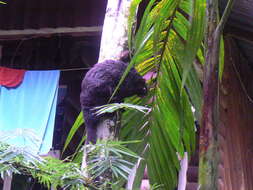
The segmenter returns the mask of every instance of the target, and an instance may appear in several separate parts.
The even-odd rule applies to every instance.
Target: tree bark
[[[117,60],[119,59],[121,54],[124,50],[126,48],[127,42],[127,21],[129,14],[129,10],[131,2],[131,0],[108,0],[108,1],[105,18],[104,22],[101,42],[100,49],[99,59],[98,62],[101,62],[108,59],[112,59]]]
[[[207,0],[207,24],[206,53],[205,57],[206,61],[204,71],[203,89],[204,93],[204,99],[202,111],[202,116],[200,132],[200,152],[199,175],[199,180],[200,190],[218,190],[218,179],[219,175],[218,170],[219,159],[218,138],[218,124],[219,120],[218,105],[219,105],[218,98],[219,76],[218,78],[219,60],[220,40],[224,26],[230,13],[233,4],[233,0],[229,0],[226,8],[220,22],[218,23],[219,14],[218,9],[218,0]]]
[[[129,11],[131,0],[108,0],[102,35],[100,48],[99,59],[98,61],[99,63],[109,59],[119,60],[122,53],[126,48],[127,42],[127,20],[129,15]],[[100,140],[116,139],[117,130],[115,129],[116,125],[115,118],[110,118],[103,121],[97,126],[98,130],[97,135]]]

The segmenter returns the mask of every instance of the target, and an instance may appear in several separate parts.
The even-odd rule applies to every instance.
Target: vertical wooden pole
[[[12,174],[8,175],[5,175],[4,179],[3,190],[11,190],[12,178]]]
[[[187,177],[188,163],[188,155],[186,151],[184,154],[184,156],[180,162],[181,169],[180,169],[178,177],[178,186],[177,190],[186,190],[187,181]]]
[[[8,175],[5,175],[4,178],[3,182],[4,180],[3,189],[4,190],[11,190],[12,178],[12,174]],[[0,46],[0,60],[2,57],[2,46]]]

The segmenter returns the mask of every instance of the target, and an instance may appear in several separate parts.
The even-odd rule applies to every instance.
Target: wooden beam
[[[252,129],[253,119],[252,114],[253,104],[252,100],[253,92],[252,86],[253,74],[252,70],[245,60],[240,56],[240,52],[235,41],[230,37],[226,37],[225,40],[225,62],[222,83],[220,87],[220,98],[219,100],[220,104],[219,108],[220,112],[219,141],[220,160],[219,169],[219,183],[220,187],[219,190],[249,190],[253,189],[253,150],[252,142],[253,136]]]
[[[90,27],[77,27],[69,28],[71,27],[52,28],[47,28],[33,29],[15,30],[0,30],[0,38],[7,38],[20,36],[35,35],[40,35],[45,36],[43,35],[62,34],[67,34],[84,35],[88,35],[86,36],[93,35],[100,35],[102,31],[102,26],[92,26]]]

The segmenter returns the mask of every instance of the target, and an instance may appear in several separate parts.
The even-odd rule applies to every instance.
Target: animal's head
[[[138,77],[141,77],[136,80],[136,92],[138,96],[142,97],[146,95],[147,95],[148,90],[147,87],[145,80],[146,79],[144,79],[140,76]]]
[[[135,69],[131,69],[131,70],[128,75],[126,79],[127,86],[128,90],[131,94],[132,95],[136,95],[140,97],[147,95],[148,89],[147,91],[147,86],[145,80]]]
[[[137,72],[135,68],[131,68],[129,72],[123,82],[120,88],[119,93],[120,97],[124,97],[122,98],[129,97],[135,95],[142,97],[146,95],[148,90],[147,89],[146,83],[144,78]],[[128,66],[128,63],[126,62],[120,61],[115,62],[117,63],[118,68],[117,70],[119,71],[120,75],[118,80],[120,80],[120,79],[124,73]],[[117,82],[118,85],[118,81],[115,82]]]

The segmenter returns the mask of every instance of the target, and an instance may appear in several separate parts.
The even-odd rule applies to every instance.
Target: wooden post
[[[4,181],[3,188],[3,190],[11,190],[12,178],[12,174],[9,175],[5,174],[3,181]],[[0,46],[0,60],[2,57],[2,46]]]
[[[11,190],[12,178],[12,174],[8,175],[5,175],[4,178],[3,190]]]
[[[186,190],[187,178],[188,162],[188,155],[186,151],[184,154],[184,157],[181,159],[180,164],[181,167],[179,172],[178,179],[178,189],[176,190]]]

